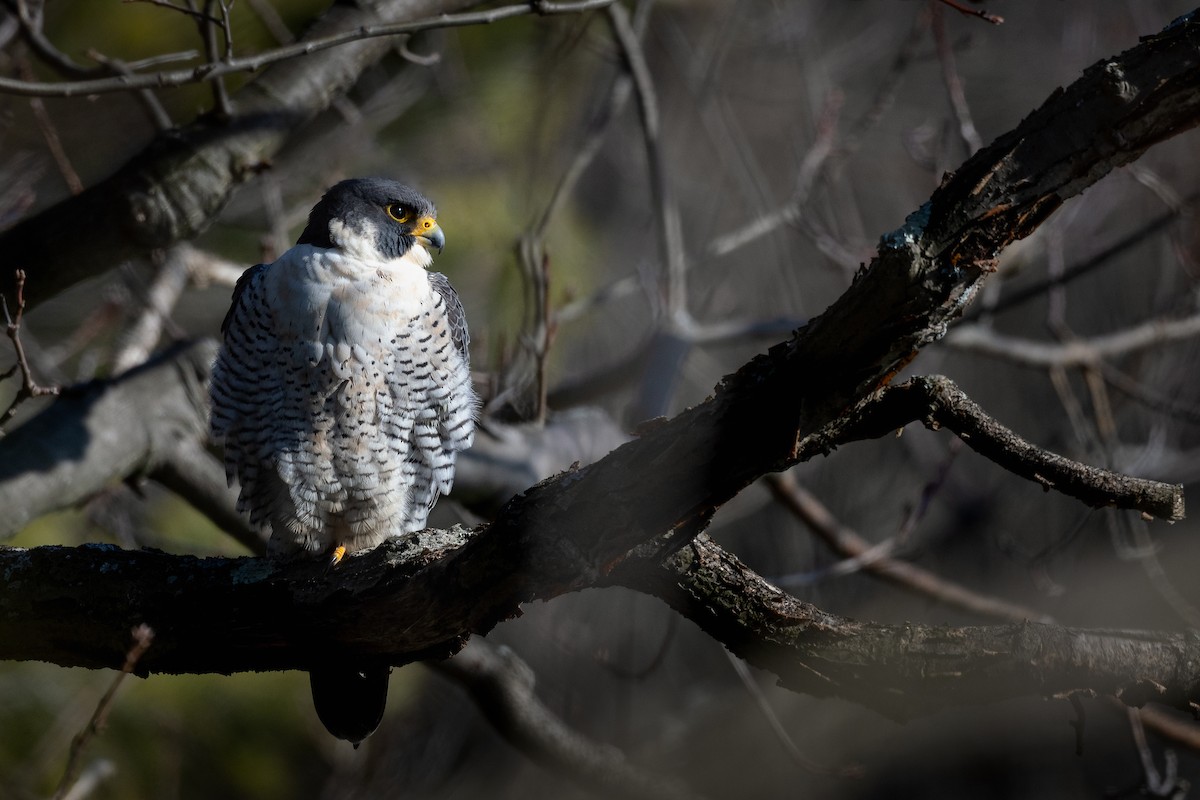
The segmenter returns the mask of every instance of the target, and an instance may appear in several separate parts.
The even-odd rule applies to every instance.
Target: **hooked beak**
[[[440,255],[445,246],[445,236],[440,226],[435,223],[431,227],[426,229],[415,237],[418,242],[428,249],[436,249]]]

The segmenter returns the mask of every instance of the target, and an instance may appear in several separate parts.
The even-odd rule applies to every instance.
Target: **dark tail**
[[[384,666],[348,665],[344,667],[323,668],[310,673],[310,683],[313,702],[319,718],[331,734],[352,743],[356,747],[378,727],[385,711],[390,667]]]

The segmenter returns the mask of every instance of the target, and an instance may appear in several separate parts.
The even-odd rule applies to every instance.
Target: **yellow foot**
[[[338,545],[332,552],[330,563],[330,566],[337,566],[346,554],[346,547],[343,545]]]

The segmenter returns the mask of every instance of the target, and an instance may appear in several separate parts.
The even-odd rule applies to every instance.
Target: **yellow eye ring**
[[[385,207],[386,212],[390,218],[399,223],[404,224],[409,222],[411,218],[411,211],[402,205],[396,204],[390,204]]]

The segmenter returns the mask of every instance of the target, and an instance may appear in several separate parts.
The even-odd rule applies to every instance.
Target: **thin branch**
[[[983,9],[976,10],[968,8],[956,0],[938,0],[938,1],[967,16],[976,17],[995,25],[1003,24],[1005,20],[1001,16],[989,13]]]
[[[370,38],[387,37],[427,30],[489,24],[510,18],[532,14],[547,15],[572,14],[608,7],[614,0],[584,0],[556,3],[533,0],[533,2],[503,6],[478,12],[442,15],[424,20],[366,26],[277,48],[248,56],[202,64],[190,69],[75,81],[51,82],[28,81],[0,78],[0,93],[29,96],[66,97],[129,91],[133,89],[175,87],[193,83],[216,81],[230,74],[255,71],[268,65]],[[179,9],[166,2],[160,4]]]
[[[120,344],[113,358],[112,368],[115,373],[121,373],[145,361],[157,346],[165,323],[169,320],[172,311],[188,284],[190,275],[189,254],[190,246],[181,245],[155,259],[158,270],[145,294],[141,313],[120,337]]]
[[[149,64],[145,61],[127,64],[118,59],[109,58],[93,49],[88,49],[88,57],[102,66],[98,69],[86,67],[76,62],[56,47],[44,34],[42,24],[41,3],[36,14],[31,13],[26,0],[15,0],[22,38],[38,57],[61,74],[77,78],[94,78],[104,75],[132,75],[138,68],[161,63],[161,59]],[[172,126],[170,118],[151,90],[145,87],[137,92],[138,98],[158,130],[166,130]],[[169,58],[189,60],[198,55],[194,52],[174,54]],[[24,73],[20,76],[23,81],[33,81],[32,73]]]
[[[232,261],[219,256],[212,252],[200,250],[189,244],[179,244],[172,250],[182,255],[187,264],[189,282],[192,287],[203,289],[212,285],[234,287],[239,277],[245,272],[246,268],[244,264]]]
[[[479,708],[497,731],[514,746],[535,761],[567,775],[583,786],[630,798],[682,800],[700,797],[679,781],[645,772],[631,763],[617,748],[592,741],[566,725],[562,719],[538,699],[534,690],[535,676],[531,667],[507,647],[493,645],[477,637],[452,659],[429,663],[432,668],[456,681],[471,694]]]
[[[1192,425],[1200,426],[1200,409],[1191,403],[1178,401],[1160,392],[1147,387],[1131,376],[1101,361],[1098,367],[1104,378],[1113,388],[1137,402],[1156,412],[1185,422]]]
[[[154,125],[156,130],[161,132],[172,128],[174,123],[163,105],[151,89],[144,88],[136,91],[137,98]],[[89,57],[105,67],[112,73],[124,76],[132,76],[136,70],[134,64],[106,56],[98,51],[91,48],[88,52]],[[196,56],[194,52],[180,54],[189,60]]]
[[[1127,717],[1142,766],[1145,792],[1149,797],[1173,800],[1183,800],[1186,796],[1189,785],[1187,781],[1181,781],[1178,774],[1178,761],[1173,751],[1166,750],[1164,756],[1164,769],[1161,775],[1154,763],[1154,759],[1145,735],[1142,718],[1137,709],[1127,708]]]
[[[1041,342],[1008,336],[986,326],[974,325],[955,327],[944,340],[947,345],[955,349],[1013,362],[1022,366],[1039,368],[1084,366],[1165,344],[1200,337],[1200,313],[1187,317],[1172,319],[1153,319],[1127,329],[1090,338],[1060,343]]]
[[[1200,725],[1197,725],[1194,718],[1186,720],[1180,719],[1178,715],[1163,709],[1151,706],[1147,706],[1138,710],[1144,725],[1151,728],[1161,736],[1196,752],[1200,753]],[[1114,700],[1114,705],[1122,705],[1118,701]],[[1193,716],[1197,709],[1192,709]]]
[[[963,322],[971,322],[986,314],[992,314],[1010,309],[1033,299],[1044,296],[1049,289],[1064,285],[1107,264],[1166,228],[1189,211],[1191,206],[1200,201],[1200,192],[1194,192],[1182,200],[1179,206],[1154,218],[1141,227],[1131,232],[1094,255],[1079,263],[1066,268],[1058,275],[1007,293],[998,300],[984,308],[971,309],[963,317]]]
[[[725,653],[733,669],[763,715],[775,736],[794,763],[810,773],[821,775],[838,775],[842,777],[861,777],[865,771],[861,765],[850,765],[841,769],[831,769],[815,762],[804,755],[788,733],[746,664],[741,658],[726,650]]]
[[[723,256],[769,233],[786,224],[796,224],[800,219],[802,210],[807,204],[814,185],[823,173],[828,159],[835,151],[838,117],[844,98],[841,92],[831,91],[827,97],[816,127],[816,136],[801,162],[792,196],[782,207],[757,218],[737,229],[714,238],[706,245],[706,254],[711,257]]]
[[[204,13],[195,16],[205,48],[206,56],[209,64],[228,63],[232,58],[232,46],[227,7],[218,0],[206,0]],[[233,114],[233,108],[223,77],[217,77],[211,81],[215,111],[220,119],[231,119]],[[225,42],[225,53],[223,58],[217,31],[220,30]],[[219,6],[224,14],[218,18],[213,11]]]
[[[38,97],[31,97],[28,102],[38,128],[47,147],[59,171],[71,194],[76,195],[83,191],[83,185],[67,154],[57,130],[42,99]],[[27,60],[19,55],[15,60],[17,71],[22,80],[33,80],[33,72]]]
[[[6,4],[12,12],[15,8],[14,17],[19,21],[21,38],[37,55],[43,61],[62,74],[80,77],[89,77],[94,75],[95,71],[77,63],[56,47],[44,34],[43,25],[42,3],[37,3],[35,8],[31,9],[27,0],[7,0]],[[22,80],[28,81],[33,79],[22,74]]]
[[[24,297],[25,271],[16,269],[15,278],[17,308],[15,317],[11,315],[6,298],[0,293],[0,301],[6,322],[6,335],[12,341],[17,360],[16,365],[0,377],[0,379],[10,377],[16,370],[20,371],[22,383],[9,407],[0,417],[0,431],[14,416],[19,405],[28,399],[44,396],[51,396],[59,394],[59,388],[54,386],[46,387],[40,386],[34,380],[20,336],[20,328],[26,304]]]
[[[679,212],[670,189],[661,148],[661,125],[654,83],[637,33],[625,8],[617,2],[607,6],[609,22],[631,76],[637,99],[652,195],[656,216],[656,227],[662,270],[661,310],[669,325],[687,315],[686,262]]]
[[[831,550],[844,558],[863,559],[860,564],[863,571],[919,595],[925,596],[950,606],[989,618],[1020,621],[1052,622],[1052,617],[1036,609],[981,593],[911,563],[887,555],[863,558],[875,548],[873,544],[851,529],[841,524],[819,500],[797,483],[791,473],[766,476],[764,480],[775,498],[800,520]]]
[[[1171,522],[1184,517],[1183,486],[1136,478],[1077,462],[1035,446],[990,417],[949,379],[940,375],[915,378],[882,391],[877,398],[864,404],[859,411],[862,416],[855,422],[848,423],[840,435],[841,441],[881,435],[884,430],[901,428],[905,422],[919,420],[933,431],[943,427],[953,432],[975,451],[1015,474],[1095,507],[1110,506],[1135,510]]]
[[[621,71],[613,79],[606,104],[593,122],[571,163],[560,177],[546,206],[533,229],[533,234],[539,238],[544,237],[551,221],[597,154],[610,129],[612,121],[618,117],[627,103],[632,90],[632,79],[627,71]],[[632,23],[633,33],[639,41],[644,34],[654,0],[643,0],[636,10]]]
[[[179,5],[169,0],[123,0],[123,2],[134,3],[142,3],[171,10],[187,16],[202,25],[206,23],[213,24],[219,24],[220,20],[215,17],[207,7],[205,12],[189,6]]]
[[[83,751],[94,736],[102,730],[112,706],[117,691],[124,680],[134,669],[141,658],[154,640],[154,631],[144,624],[136,627],[130,632],[135,642],[127,652],[124,663],[107,690],[98,702],[95,710],[87,724],[72,740],[64,773],[54,796],[55,800],[63,800],[74,782],[80,766],[80,761]]]
[[[982,149],[983,142],[973,121],[961,78],[958,72],[953,49],[946,34],[944,20],[939,6],[934,4],[931,24],[945,87],[950,104],[958,124],[959,135],[966,146],[968,155],[972,155]],[[939,0],[944,4],[951,0]],[[938,0],[930,0],[936,4]]]

